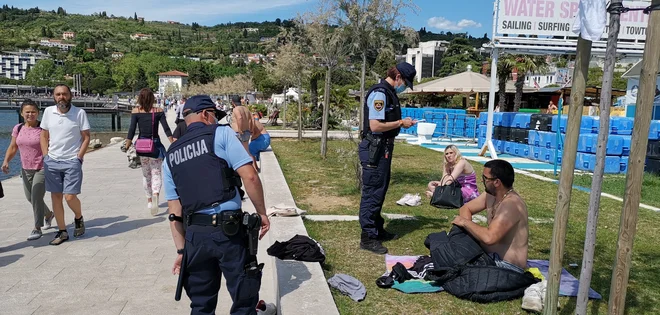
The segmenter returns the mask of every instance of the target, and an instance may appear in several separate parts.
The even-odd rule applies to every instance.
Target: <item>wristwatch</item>
[[[184,253],[184,249],[183,248],[181,249],[177,249],[177,254],[182,255]]]

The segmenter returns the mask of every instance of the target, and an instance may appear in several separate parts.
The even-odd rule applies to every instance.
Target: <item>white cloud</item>
[[[435,28],[439,30],[456,31],[460,31],[466,28],[478,28],[482,26],[482,24],[472,20],[463,19],[457,22],[457,23],[449,20],[443,17],[433,17],[427,20],[427,25],[430,27]]]
[[[39,0],[17,1],[9,0],[9,4],[16,6],[28,8],[36,5],[40,8],[48,10],[56,10],[58,6],[63,7],[68,13],[89,14],[105,11],[110,15],[131,17],[136,13],[148,20],[156,20],[160,21],[173,20],[187,23],[199,20],[211,20],[215,17],[222,17],[222,20],[232,20],[232,15],[255,14],[267,11],[291,6],[294,11],[296,5],[307,3],[312,0],[241,0],[195,0],[184,2],[177,0],[144,0],[140,1],[130,0],[117,0],[113,1],[101,0],[90,0],[83,2],[76,0],[65,0],[54,4]]]

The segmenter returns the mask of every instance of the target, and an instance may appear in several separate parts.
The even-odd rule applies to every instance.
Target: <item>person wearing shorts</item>
[[[74,237],[81,237],[85,232],[81,203],[77,196],[81,191],[81,186],[83,178],[82,163],[90,141],[90,128],[86,113],[83,109],[71,105],[72,96],[70,88],[65,85],[56,85],[54,92],[54,98],[56,105],[47,107],[44,112],[40,127],[42,128],[41,139],[41,148],[44,158],[45,190],[51,193],[52,205],[58,227],[58,231],[55,237],[49,244],[58,245],[69,239],[65,221],[63,200],[66,200],[68,206],[75,214],[75,222]]]
[[[265,128],[256,117],[251,125],[252,129],[251,134],[252,138],[249,144],[249,153],[254,157],[256,161],[260,161],[260,152],[265,151],[270,145],[271,139],[269,133]]]

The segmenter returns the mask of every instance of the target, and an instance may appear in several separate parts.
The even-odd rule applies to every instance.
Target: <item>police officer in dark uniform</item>
[[[178,255],[173,268],[173,273],[182,273],[180,279],[191,301],[192,314],[215,314],[221,278],[224,274],[229,293],[233,301],[230,314],[256,314],[263,265],[256,262],[256,243],[269,229],[269,221],[266,215],[262,185],[252,164],[252,160],[230,127],[217,125],[214,102],[208,96],[198,95],[188,99],[183,109],[187,126],[187,132],[170,146],[163,164],[164,188],[170,212],[171,228]],[[258,214],[249,215],[242,212],[239,191],[241,180]],[[246,222],[253,222],[252,227]]]
[[[382,245],[382,241],[386,241],[398,238],[398,235],[384,231],[384,220],[381,215],[382,206],[389,186],[394,139],[399,133],[401,127],[408,128],[417,123],[410,118],[403,119],[397,94],[403,92],[407,86],[412,89],[416,70],[410,64],[403,62],[388,70],[387,77],[371,87],[366,96],[366,102],[363,106],[364,115],[362,136],[362,140],[359,145],[359,157],[362,167],[362,192],[359,215],[360,226],[362,230],[360,248],[379,254],[387,254],[387,248]]]

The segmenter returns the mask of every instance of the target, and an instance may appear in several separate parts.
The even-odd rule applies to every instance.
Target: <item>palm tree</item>
[[[533,73],[537,72],[542,71],[546,68],[545,58],[541,56],[517,55],[519,56],[514,56],[516,60],[515,61],[515,67],[518,71],[518,75],[515,83],[516,91],[514,102],[514,107],[513,111],[517,113],[520,109],[522,101],[523,88],[525,77],[527,73]]]
[[[511,111],[511,107],[507,107],[506,100],[506,83],[514,67],[516,62],[516,57],[513,55],[507,54],[500,57],[498,61],[498,66],[497,73],[499,89],[499,100],[498,104],[501,111]]]

